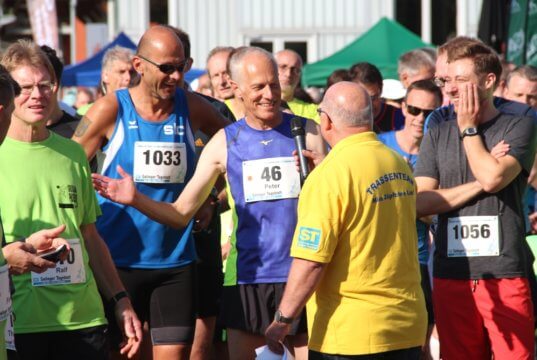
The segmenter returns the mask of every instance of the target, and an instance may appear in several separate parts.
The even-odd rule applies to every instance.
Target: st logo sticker
[[[312,250],[318,250],[320,242],[321,235],[321,231],[320,229],[305,227],[301,226],[299,231],[298,240],[297,246],[301,248]]]

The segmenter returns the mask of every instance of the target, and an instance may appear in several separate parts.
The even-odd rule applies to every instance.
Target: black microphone
[[[302,121],[299,117],[295,117],[291,119],[291,132],[294,138],[295,143],[299,158],[300,168],[300,174],[301,184],[304,182],[309,173],[308,163],[305,157],[302,152],[302,150],[306,149],[305,142],[305,131],[302,125]]]

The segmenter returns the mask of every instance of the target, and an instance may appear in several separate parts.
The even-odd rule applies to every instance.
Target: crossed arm
[[[499,158],[493,157],[486,149],[480,136],[477,136],[464,138],[463,142],[470,168],[478,182],[482,185],[485,192],[492,193],[498,192],[504,188],[515,179],[522,169],[520,164],[513,156],[509,155]]]
[[[478,181],[474,181],[451,188],[445,189],[439,189],[437,179],[426,177],[416,177],[416,181],[418,190],[416,202],[416,209],[418,218],[425,216],[444,213],[459,208],[478,195],[483,192],[483,187]]]
[[[462,141],[469,164],[473,174],[478,182],[482,185],[485,192],[492,193],[498,192],[512,182],[515,177],[519,174],[522,168],[517,159],[510,155],[499,157],[495,157],[488,152],[480,136],[466,137]],[[459,102],[457,108],[457,124],[461,132],[466,129],[472,127],[477,127],[480,123],[480,118],[483,117],[486,109],[479,98],[477,85],[468,83],[465,87],[460,89]]]
[[[474,181],[450,188],[440,189],[438,180],[430,177],[416,177],[416,181],[418,190],[417,199],[417,218],[425,216],[438,214],[448,212],[460,208],[480,194],[487,191],[479,180]],[[490,153],[486,152],[490,156],[497,160],[507,157],[512,158],[506,155],[509,150],[509,145],[502,141],[494,146]],[[506,183],[502,188],[507,185]]]
[[[507,186],[521,172],[521,165],[513,156],[508,155],[509,145],[502,141],[493,148],[489,154],[480,136],[466,137],[462,139],[467,159],[476,181],[440,190],[438,180],[430,177],[415,177],[418,189],[417,200],[417,217],[435,214],[444,213],[459,208],[483,192],[492,193],[498,192]],[[460,130],[479,126],[480,104],[476,85],[470,84],[461,89],[459,103],[457,110],[457,121]]]

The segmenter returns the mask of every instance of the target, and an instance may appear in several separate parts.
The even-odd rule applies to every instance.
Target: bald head
[[[175,32],[168,27],[160,26],[153,26],[145,32],[140,41],[138,46],[137,53],[133,58],[133,67],[139,75],[140,80],[139,84],[135,87],[150,96],[155,98],[159,101],[171,101],[175,95],[177,87],[184,87],[184,72],[188,62],[185,56],[181,41]]]
[[[285,58],[297,63],[298,64],[301,70],[303,64],[301,56],[295,51],[290,49],[285,49],[280,51],[275,54],[276,61],[278,62]]]
[[[149,57],[156,52],[161,53],[175,53],[179,52],[180,57],[184,59],[184,50],[181,42],[176,33],[168,27],[158,25],[152,27],[146,31],[140,40],[137,50],[137,54]]]
[[[300,55],[294,51],[289,49],[285,49],[276,53],[275,58],[277,63],[279,80],[282,91],[282,98],[286,101],[291,101],[294,97],[294,92],[300,81],[302,66],[303,64]]]
[[[330,87],[325,94],[321,106],[327,113],[336,127],[372,127],[372,109],[370,97],[363,87],[353,82],[343,81],[335,84]]]

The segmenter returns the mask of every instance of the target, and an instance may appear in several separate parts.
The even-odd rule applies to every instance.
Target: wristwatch
[[[461,140],[465,137],[468,136],[475,136],[479,134],[478,129],[475,127],[468,127],[461,132],[460,136]]]
[[[294,320],[295,319],[283,316],[281,311],[279,310],[278,309],[275,313],[274,320],[275,322],[287,324],[292,324]]]
[[[122,299],[126,297],[127,297],[128,299],[129,295],[126,291],[121,291],[119,292],[113,296],[110,300],[114,306]]]

